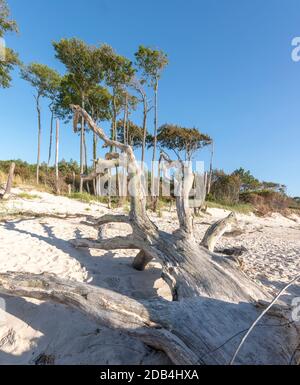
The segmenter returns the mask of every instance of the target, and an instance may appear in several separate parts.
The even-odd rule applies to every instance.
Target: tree
[[[53,43],[56,54],[56,58],[60,60],[65,66],[68,72],[68,82],[72,84],[73,89],[75,89],[81,100],[80,104],[84,109],[85,107],[87,95],[90,89],[99,83],[100,83],[103,78],[103,68],[100,50],[95,47],[89,46],[81,40],[74,38],[69,39],[62,39],[61,41]],[[80,133],[80,171],[83,175],[86,155],[85,147],[85,123],[82,118]],[[83,189],[83,181],[81,177],[80,186],[80,193]]]
[[[164,124],[159,128],[157,137],[157,141],[160,147],[165,149],[172,150],[176,155],[178,159],[182,159],[182,153],[185,161],[191,161],[194,154],[200,149],[212,143],[212,139],[208,135],[201,133],[195,128],[188,128],[182,127],[178,125],[168,124]]]
[[[163,52],[159,50],[152,49],[141,45],[138,50],[135,54],[137,64],[140,70],[142,71],[144,78],[148,80],[154,91],[154,125],[153,146],[152,169],[152,186],[154,189],[153,193],[154,197],[153,202],[153,206],[154,212],[156,209],[157,200],[156,193],[157,195],[156,189],[157,190],[154,186],[155,177],[154,162],[156,161],[157,143],[158,117],[158,90],[159,80],[161,76],[163,69],[167,66],[168,62],[167,55]]]
[[[50,76],[51,78],[49,82],[49,87],[47,90],[47,96],[50,100],[49,109],[51,114],[50,123],[50,134],[49,145],[48,160],[47,164],[49,168],[52,153],[53,131],[53,125],[55,114],[56,116],[55,105],[56,101],[59,95],[62,78],[55,70]]]
[[[147,137],[147,118],[148,114],[151,109],[150,107],[149,109],[149,103],[146,92],[144,88],[144,84],[146,84],[146,80],[144,79],[139,80],[136,77],[132,79],[131,86],[136,90],[140,97],[140,101],[143,105],[143,127],[142,125],[143,130],[142,151],[142,155],[141,160],[142,164],[142,168],[144,167],[145,157],[145,153]]]
[[[235,204],[239,202],[241,186],[241,181],[240,176],[235,174],[227,175],[224,171],[220,170],[214,170],[212,178],[211,194],[214,200],[221,202],[225,204]]]
[[[20,65],[20,61],[18,57],[18,54],[11,49],[5,46],[4,37],[7,32],[17,32],[18,28],[16,22],[10,19],[10,12],[8,8],[7,4],[5,0],[0,0],[0,87],[5,88],[9,87],[12,79],[10,73],[16,65]]]
[[[21,69],[21,77],[25,80],[29,82],[31,86],[35,88],[36,92],[35,97],[37,113],[38,117],[38,141],[37,162],[36,177],[37,185],[39,182],[40,153],[41,145],[41,133],[42,129],[41,124],[41,113],[40,98],[49,96],[49,91],[56,87],[56,82],[59,77],[58,73],[52,69],[45,65],[37,63],[33,63],[27,66],[23,66]]]
[[[117,123],[117,140],[122,143],[127,144],[134,148],[136,148],[141,147],[141,146],[143,142],[143,129],[129,120],[127,123],[127,128],[128,129],[124,130],[124,121],[120,120]],[[124,133],[126,133],[126,139],[124,139]]]
[[[241,191],[244,192],[258,189],[261,185],[258,179],[257,179],[251,174],[249,170],[247,171],[241,167],[233,172],[233,175],[239,176],[241,184]]]
[[[87,110],[96,122],[100,123],[101,122],[110,120],[112,115],[111,108],[111,101],[112,97],[108,90],[101,86],[97,85],[90,89],[87,96]],[[95,167],[95,162],[97,158],[97,135],[93,132],[93,162]]]
[[[172,234],[162,231],[151,220],[146,211],[146,201],[138,166],[132,148],[121,143],[113,141],[106,136],[102,128],[96,125],[88,114],[78,106],[73,106],[76,125],[82,114],[90,127],[104,142],[105,146],[114,146],[127,155],[133,176],[130,209],[129,215],[107,215],[93,220],[88,217],[91,226],[100,228],[107,223],[128,223],[132,228],[132,232],[127,236],[120,236],[112,238],[84,239],[76,239],[71,242],[77,248],[89,248],[107,250],[133,249],[140,250],[134,261],[134,267],[141,272],[154,257],[162,264],[162,277],[169,286],[172,294],[172,302],[162,299],[136,300],[112,291],[84,283],[62,279],[52,274],[8,273],[0,274],[0,292],[6,295],[26,297],[61,303],[80,310],[93,318],[101,325],[108,326],[115,330],[122,331],[152,347],[165,353],[174,364],[198,365],[217,364],[285,364],[294,359],[295,351],[299,342],[299,332],[295,322],[285,322],[286,314],[290,307],[278,307],[268,311],[284,291],[284,288],[274,300],[271,295],[243,272],[235,259],[219,254],[215,254],[199,243],[194,230],[188,197],[193,184],[193,173],[189,174],[185,182],[179,181],[181,194],[176,199],[179,228]],[[235,223],[231,214],[226,220],[213,225],[205,237],[205,244],[212,249],[212,238],[218,238]],[[263,322],[256,328],[241,350],[239,342],[253,330],[253,320],[259,320],[264,316]],[[285,288],[286,289],[300,279],[298,274]],[[119,162],[116,158],[110,162],[113,167]],[[279,317],[284,318],[281,323]]]
[[[131,61],[126,58],[122,56],[117,54],[109,45],[104,45],[100,48],[102,60],[104,66],[105,72],[105,81],[106,85],[112,89],[112,117],[111,138],[116,140],[117,130],[116,126],[117,122],[117,117],[122,108],[127,109],[128,97],[126,87],[130,84],[135,72]]]

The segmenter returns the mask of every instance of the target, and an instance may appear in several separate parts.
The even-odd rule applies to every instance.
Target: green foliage
[[[111,109],[111,105],[110,105],[112,97],[108,90],[102,86],[96,85],[89,90],[87,97],[87,110],[96,122],[106,121],[110,119],[112,114]]]
[[[157,86],[157,83],[161,76],[162,71],[166,67],[168,63],[168,59],[166,54],[162,51],[154,49],[140,45],[138,50],[135,54],[136,62],[137,67],[142,71],[142,76],[151,83],[152,86]]]
[[[69,80],[82,98],[84,98],[85,94],[89,91],[91,87],[101,82],[103,78],[103,64],[101,60],[101,53],[96,47],[90,46],[81,40],[74,38],[69,39],[62,39],[58,42],[52,42],[56,53],[56,58],[60,60],[65,66],[68,72]]]
[[[105,81],[108,86],[116,89],[129,84],[135,73],[135,70],[132,65],[132,62],[126,58],[116,53],[113,48],[108,45],[102,45],[99,49],[99,56],[101,60],[104,70],[105,77]]]
[[[11,162],[15,162],[15,178],[23,183],[35,184],[36,176],[36,164],[29,164],[21,160],[10,160],[8,161],[0,161],[0,172],[3,172],[4,174],[8,174]],[[67,189],[67,184],[71,184],[73,180],[73,171],[77,176],[80,172],[79,167],[77,162],[72,160],[71,159],[69,163],[63,160],[59,163],[59,174],[63,184],[62,188]],[[47,163],[42,163],[40,167],[40,178],[42,183],[50,188],[55,187],[55,171],[54,167],[47,167]]]
[[[254,211],[254,206],[253,206],[250,204],[245,203],[227,204],[223,204],[218,202],[212,201],[207,201],[206,203],[208,208],[218,208],[226,210],[231,211],[237,212],[243,214],[248,214]]]
[[[21,69],[21,77],[25,80],[29,82],[31,86],[35,88],[37,92],[37,97],[50,97],[54,95],[57,91],[60,85],[61,78],[57,71],[54,70],[45,65],[37,63],[32,63],[27,66],[23,66]]]
[[[82,101],[82,97],[81,94],[76,87],[73,81],[73,77],[69,74],[62,77],[58,94],[54,102],[54,108],[56,115],[66,123],[68,123],[72,118],[73,114],[70,105],[73,104],[77,105],[81,105]]]
[[[75,192],[70,195],[67,196],[71,199],[73,199],[78,200],[85,203],[91,203],[97,201],[97,198],[94,196],[87,193],[83,193]]]
[[[246,169],[240,168],[233,172],[233,175],[239,176],[241,183],[241,190],[244,191],[254,190],[259,188],[260,187],[260,183],[259,180],[254,177],[249,171],[244,170]]]
[[[18,193],[18,197],[22,199],[32,200],[40,198],[38,195],[26,193],[27,192],[23,192],[19,194]]]
[[[163,124],[159,129],[157,138],[159,146],[166,149],[174,151],[180,159],[180,153],[184,152],[186,160],[190,160],[196,151],[210,144],[212,140],[208,135],[201,133],[195,128],[185,128],[177,125],[169,124]],[[150,147],[153,142],[152,138],[148,136],[148,140]]]
[[[64,76],[62,79],[58,95],[56,99],[54,108],[58,117],[62,119],[66,122],[72,121],[73,113],[70,107],[70,104],[81,105],[82,101],[82,97],[73,81],[73,77],[69,74]],[[85,109],[93,118],[97,122],[109,120],[112,114],[111,109],[111,95],[107,89],[99,85],[92,85],[85,95]]]
[[[136,148],[141,147],[143,139],[143,129],[135,124],[131,121],[129,120],[127,123],[126,131],[127,131],[128,144],[133,147]],[[122,143],[124,143],[124,125],[122,120],[117,121],[117,139]]]
[[[0,37],[3,37],[6,32],[15,32],[19,31],[17,26],[16,21],[10,19],[10,12],[8,8],[7,4],[5,0],[0,0]]]
[[[71,159],[69,162],[63,159],[58,163],[58,167],[59,171],[62,175],[63,176],[67,176],[73,174],[73,173],[78,174],[80,173],[80,168],[77,162],[76,161]]]
[[[88,204],[95,203],[107,203],[107,198],[105,197],[97,197],[86,192],[81,193],[77,192],[71,193],[73,194],[68,195],[68,198],[81,201],[81,202],[86,203],[90,203]]]
[[[18,57],[18,54],[11,49],[7,47],[3,47],[3,51],[4,61],[0,56],[0,87],[5,88],[9,87],[12,79],[10,74],[15,66],[20,65],[20,61]],[[17,32],[18,28],[16,22],[10,19],[10,12],[8,8],[7,4],[5,0],[0,0],[0,39],[4,37],[7,32]],[[1,45],[0,48],[1,51]]]
[[[213,182],[211,188],[211,196],[214,201],[220,202],[228,205],[237,204],[239,201],[240,189],[241,185],[241,181],[239,176],[234,174],[228,175],[221,171],[216,170],[213,174]]]

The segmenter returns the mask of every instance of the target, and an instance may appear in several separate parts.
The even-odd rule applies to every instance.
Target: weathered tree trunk
[[[202,240],[201,245],[206,248],[210,251],[213,252],[215,248],[215,246],[217,242],[222,236],[225,232],[227,232],[231,231],[234,226],[237,226],[237,219],[235,214],[233,213],[232,213],[227,217],[218,221],[208,228]]]
[[[82,175],[84,172],[84,129],[85,123],[84,118],[82,115],[81,122],[80,141],[80,174]],[[83,181],[81,176],[80,178],[80,186],[79,190],[81,194],[83,191]],[[85,98],[83,94],[82,96],[82,107],[84,110],[85,106]]]
[[[10,166],[7,182],[6,187],[4,193],[0,198],[4,200],[9,199],[11,192],[11,190],[13,182],[14,172],[15,168],[15,164],[13,161]]]
[[[141,270],[154,258],[160,261],[162,268],[162,276],[169,285],[173,296],[173,301],[169,302],[162,299],[137,301],[111,291],[86,284],[63,280],[51,275],[37,275],[22,273],[14,273],[0,274],[0,293],[29,297],[59,302],[80,309],[101,324],[124,331],[130,335],[140,339],[149,346],[164,351],[175,364],[229,364],[241,339],[261,312],[259,305],[261,301],[270,302],[271,298],[264,290],[239,270],[237,265],[229,259],[212,253],[200,245],[194,237],[190,211],[187,198],[189,189],[193,184],[192,172],[188,176],[187,181],[179,181],[181,195],[177,197],[176,204],[179,221],[179,229],[172,234],[163,232],[149,219],[145,207],[145,195],[141,181],[141,171],[137,165],[132,148],[107,138],[103,130],[96,125],[85,111],[73,105],[75,123],[82,115],[93,131],[103,139],[106,145],[117,147],[128,156],[132,181],[131,208],[129,216],[105,216],[92,223],[93,226],[102,226],[110,222],[121,222],[130,223],[133,233],[126,237],[117,237],[110,239],[82,239],[73,241],[74,246],[108,250],[121,249],[135,249],[140,250],[133,264]],[[238,364],[287,364],[299,343],[299,333],[295,324],[286,321],[284,311],[278,307],[275,316],[270,313],[265,315],[264,323],[258,325],[235,359]]]
[[[95,171],[96,169],[97,153],[97,136],[94,132],[93,135],[93,167]],[[93,187],[94,195],[97,195],[96,188],[96,181],[97,180],[93,179]]]
[[[50,103],[49,108],[51,112],[50,127],[50,132],[49,147],[48,160],[47,164],[48,168],[50,166],[50,162],[52,153],[52,149],[53,135],[53,131],[54,113],[52,107],[52,103],[51,105]]]
[[[41,129],[42,131],[41,122],[41,112],[40,105],[39,100],[40,102],[40,98],[39,94],[36,98],[36,105],[38,117],[38,146],[37,159],[36,178],[36,183],[39,184],[39,177],[40,159],[41,139]]]
[[[158,119],[158,79],[156,79],[156,82],[154,88],[154,136],[153,151],[151,175],[152,175],[151,181],[152,193],[152,209],[155,213],[157,209],[158,198],[157,194],[158,194],[159,185],[160,181],[158,175],[158,187],[157,187],[155,175],[156,171],[155,169],[155,165],[157,149],[157,141]]]
[[[59,181],[59,171],[58,167],[59,151],[59,121],[57,118],[56,125],[56,143],[55,160],[55,170],[56,184],[56,188],[57,194],[60,194]]]
[[[214,150],[214,142],[212,139],[211,146],[211,153],[210,166],[210,170],[208,179],[207,188],[207,194],[210,194],[211,190],[212,179],[213,171],[213,166]]]

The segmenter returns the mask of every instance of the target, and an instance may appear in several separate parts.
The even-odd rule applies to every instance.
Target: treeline
[[[40,173],[41,159],[46,156],[41,154],[42,126],[42,114],[41,99],[47,99],[50,113],[50,121],[49,142],[47,158],[47,165],[50,166],[53,152],[54,120],[59,119],[66,123],[72,119],[72,114],[71,104],[79,105],[87,111],[96,123],[110,122],[110,138],[141,149],[141,162],[146,160],[146,151],[152,150],[151,161],[159,160],[159,149],[173,150],[177,159],[181,157],[190,160],[197,150],[213,142],[208,135],[201,133],[195,128],[188,128],[170,124],[166,124],[160,127],[158,121],[158,99],[159,83],[163,72],[169,63],[167,54],[161,50],[139,45],[131,60],[119,54],[110,46],[106,44],[90,45],[80,39],[72,38],[58,41],[52,43],[54,57],[64,66],[64,73],[59,73],[54,69],[44,64],[35,62],[27,64],[21,63],[15,53],[15,60],[10,62],[6,66],[1,63],[0,76],[4,77],[2,86],[9,87],[11,81],[10,72],[14,66],[19,65],[21,78],[28,82],[35,90],[34,101],[37,113],[38,137],[36,179],[38,184],[44,176]],[[94,133],[92,149],[87,148],[86,136],[90,131],[83,118],[74,129],[74,133],[80,135],[80,146],[79,151],[80,167],[77,176],[86,173],[88,169],[88,152],[92,153],[93,167],[98,156],[97,138]],[[7,32],[17,30],[16,22],[9,19],[9,13],[5,0],[0,0],[0,37]],[[133,121],[132,113],[140,107],[142,114],[141,121]],[[78,188],[83,192],[83,181]],[[7,50],[7,60],[10,52]]]
[[[251,204],[258,214],[266,214],[272,211],[284,211],[288,209],[300,209],[300,198],[291,198],[287,196],[286,190],[286,186],[282,184],[273,182],[260,181],[251,174],[252,173],[241,168],[236,170],[232,174],[227,174],[221,170],[214,170],[212,174],[212,179],[211,190],[206,200],[212,201],[226,205],[235,205],[241,203]]]

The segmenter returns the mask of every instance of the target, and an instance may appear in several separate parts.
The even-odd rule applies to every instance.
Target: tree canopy
[[[126,143],[128,142],[129,145],[135,148],[141,147],[143,139],[143,128],[135,124],[132,121],[128,120],[126,130],[124,130],[124,122],[120,119],[117,123],[117,140],[122,143],[125,143],[124,138],[124,131],[127,134]]]
[[[182,153],[184,154],[186,160],[191,160],[196,151],[210,144],[212,140],[208,135],[201,133],[195,128],[187,128],[172,124],[163,124],[159,129],[157,138],[159,146],[175,152],[178,158],[180,158]],[[151,137],[150,140],[151,143]]]
[[[137,52],[135,53],[136,63],[137,67],[142,71],[142,76],[146,79],[150,81],[153,86],[160,78],[163,70],[167,65],[168,63],[168,58],[166,54],[162,51],[154,49],[140,45]]]
[[[65,66],[68,72],[68,81],[73,83],[73,87],[76,88],[82,98],[88,92],[91,87],[100,82],[103,78],[103,64],[101,60],[99,48],[87,45],[84,41],[74,38],[69,39],[62,39],[58,42],[52,42],[56,53],[56,58],[60,60]]]
[[[45,65],[37,63],[32,63],[28,65],[21,68],[21,77],[28,82],[35,88],[37,92],[37,96],[46,97],[51,97],[58,88],[61,82],[61,78],[58,72]]]
[[[11,72],[14,68],[16,66],[20,64],[20,61],[17,53],[10,48],[5,46],[4,37],[7,32],[17,32],[18,30],[17,24],[15,20],[10,19],[10,12],[8,8],[7,4],[5,0],[0,0],[0,87],[5,88],[10,87],[11,81]]]

